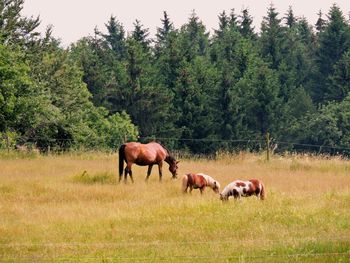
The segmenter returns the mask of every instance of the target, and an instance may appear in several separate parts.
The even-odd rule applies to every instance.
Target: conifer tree
[[[278,13],[272,4],[268,9],[267,16],[264,17],[261,26],[261,35],[259,40],[260,44],[261,54],[264,59],[270,63],[273,69],[277,69],[282,58],[282,53],[281,55],[283,44],[284,30],[281,25],[281,19],[278,18]]]
[[[295,17],[291,6],[289,6],[285,19],[286,21],[286,25],[290,28],[291,28],[296,25],[297,21],[297,18]]]
[[[334,73],[329,78],[328,84],[327,85],[327,89],[325,93],[325,96],[327,100],[336,101],[341,101],[347,97],[350,92],[350,48],[348,51],[343,54],[343,55],[335,65],[334,68]]]
[[[342,12],[338,6],[333,5],[330,10],[328,14],[328,19],[327,24],[323,31],[319,33],[319,46],[316,53],[316,61],[318,66],[319,72],[316,82],[319,84],[315,87],[314,94],[314,99],[318,102],[323,102],[326,98],[325,93],[334,93],[330,91],[326,91],[327,87],[325,84],[329,76],[333,75],[334,71],[334,66],[344,53],[349,49],[350,45],[350,28]]]
[[[219,14],[218,19],[219,17],[219,29],[217,30],[215,30],[215,35],[219,37],[222,37],[222,34],[223,36],[225,29],[226,31],[229,25],[230,20],[228,16],[226,14],[225,9],[223,12]]]
[[[117,21],[115,17],[111,15],[110,19],[107,24],[105,24],[108,34],[101,34],[106,41],[108,45],[114,53],[114,57],[118,60],[120,60],[124,59],[126,55],[125,38],[125,31],[121,23]]]
[[[179,48],[182,57],[184,57],[188,61],[192,61],[197,55],[201,56],[205,56],[208,54],[209,42],[209,33],[207,33],[205,27],[197,15],[194,10],[193,10],[187,23],[181,27],[179,35]]]
[[[136,20],[134,23],[134,29],[132,33],[132,38],[141,44],[144,49],[148,51],[149,49],[150,40],[148,39],[149,35],[149,29],[147,28],[143,28],[143,26],[140,21],[136,19]]]
[[[315,27],[318,33],[320,33],[324,29],[326,24],[326,20],[324,20],[322,16],[323,16],[322,12],[320,9],[318,13],[317,12],[318,17],[317,21],[315,25]]]
[[[240,33],[245,37],[252,38],[250,39],[254,40],[256,39],[256,35],[254,31],[254,27],[252,26],[253,20],[249,13],[249,10],[246,8],[242,10],[242,14],[240,18],[241,18],[239,29]]]
[[[170,20],[168,15],[166,11],[164,11],[163,15],[163,19],[161,19],[162,23],[162,27],[158,27],[156,36],[157,42],[156,40],[157,45],[161,45],[162,43],[166,42],[167,39],[169,34],[173,31],[174,31],[174,27],[172,22]]]

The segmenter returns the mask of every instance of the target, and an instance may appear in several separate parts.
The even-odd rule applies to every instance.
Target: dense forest
[[[306,18],[294,15],[292,6],[282,14],[272,5],[268,7],[259,29],[253,28],[253,20],[247,8],[236,14],[234,9],[218,14],[218,27],[211,34],[194,11],[180,28],[175,28],[167,12],[160,14],[161,19],[154,38],[150,37],[149,30],[139,20],[135,21],[133,31],[127,34],[121,22],[113,16],[106,18],[105,29],[95,29],[93,36],[87,36],[65,48],[52,35],[52,28],[48,27],[44,35],[39,34],[40,17],[22,17],[23,0],[0,0],[0,148],[12,148],[18,145],[29,145],[43,150],[54,149],[116,149],[122,142],[130,140],[159,140],[172,149],[180,149],[195,153],[211,153],[221,149],[232,151],[239,149],[258,150],[268,132],[278,146],[278,151],[290,150],[325,151],[329,153],[350,153],[350,22],[338,5],[332,5],[325,15],[319,10],[318,19],[311,24]]]

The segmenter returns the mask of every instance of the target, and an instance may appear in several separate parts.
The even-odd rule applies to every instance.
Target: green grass
[[[219,180],[223,186],[235,179],[258,178],[263,180],[267,189],[267,200],[263,202],[253,197],[237,201],[231,200],[225,204],[208,188],[201,197],[197,189],[190,195],[181,193],[180,180],[172,180],[165,164],[162,184],[158,182],[158,173],[156,166],[148,183],[144,181],[147,167],[133,167],[135,183],[117,184],[117,155],[88,154],[85,159],[83,155],[41,156],[32,159],[0,160],[0,261],[11,262],[201,262],[350,262],[350,186],[349,162],[345,160],[296,157],[276,157],[269,163],[261,161],[262,157],[253,155],[225,157],[219,160],[181,160],[180,175],[186,172],[206,172]]]

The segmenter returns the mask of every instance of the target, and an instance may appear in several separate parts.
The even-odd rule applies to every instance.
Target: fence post
[[[10,141],[8,133],[6,131],[5,135],[6,145],[7,151],[9,154],[10,150]]]
[[[270,135],[268,131],[266,134],[266,153],[267,161],[271,160],[270,159]]]

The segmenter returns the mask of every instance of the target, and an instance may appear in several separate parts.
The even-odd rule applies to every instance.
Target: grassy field
[[[222,155],[216,160],[199,160],[181,159],[179,175],[189,172],[204,172],[214,177],[224,186],[235,179],[259,178],[264,182],[267,190],[267,198],[264,202],[252,197],[237,202],[231,199],[228,203],[221,203],[218,196],[208,188],[201,197],[197,189],[190,195],[181,194],[180,180],[172,180],[166,164],[162,183],[158,183],[158,172],[155,166],[148,184],[144,180],[147,168],[133,166],[135,184],[117,184],[117,155],[94,153],[53,156],[40,156],[25,158],[2,156],[0,160],[0,262],[207,262],[350,262],[350,162],[339,158],[319,158],[308,156],[273,157],[267,164],[262,156],[242,153],[236,156]]]

